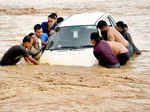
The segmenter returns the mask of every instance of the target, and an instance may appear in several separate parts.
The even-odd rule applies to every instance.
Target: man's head
[[[36,24],[34,27],[34,31],[37,37],[40,38],[41,38],[43,32],[42,27],[40,24]]]
[[[101,32],[106,31],[108,31],[108,26],[106,22],[102,20],[98,22],[97,27],[97,28],[101,30]]]
[[[51,13],[51,15],[55,17],[57,20],[57,16],[58,17],[56,13]]]
[[[35,38],[35,34],[31,32],[32,33],[30,33],[27,35],[33,38]]]
[[[54,19],[56,24],[57,22],[58,17],[56,13],[52,13],[50,14],[56,18]]]
[[[126,24],[124,24],[124,30],[127,31],[128,31],[128,25]]]
[[[37,38],[34,33],[32,33],[32,32],[27,35],[29,36],[33,39],[33,43],[35,43],[37,39]]]
[[[64,18],[62,17],[58,17],[57,22],[58,24],[64,21]]]
[[[32,46],[33,42],[32,37],[30,36],[25,36],[23,40],[23,46],[26,48],[30,48]]]
[[[100,42],[101,39],[98,33],[97,32],[93,32],[92,34],[91,32],[90,40],[91,38],[91,42],[94,46],[99,42]]]
[[[53,13],[49,15],[48,18],[48,26],[51,28],[57,21],[57,14],[55,13]]]
[[[100,23],[97,24],[97,28],[100,29],[101,33],[102,36],[104,40],[108,40],[108,34],[107,33],[109,28],[106,22],[102,20],[98,22]]]
[[[116,24],[116,28],[119,32],[124,31],[124,22],[122,21],[118,21]]]

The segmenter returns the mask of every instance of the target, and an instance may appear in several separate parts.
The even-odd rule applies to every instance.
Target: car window
[[[90,42],[90,36],[92,32],[97,32],[97,30],[96,26],[88,25],[90,26],[71,26],[61,27],[60,30],[53,35],[52,35],[48,45],[47,48],[48,49],[52,50],[66,48],[80,48],[82,46],[92,46]]]

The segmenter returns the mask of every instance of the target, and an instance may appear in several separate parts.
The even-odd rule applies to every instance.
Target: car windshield
[[[93,32],[97,32],[97,30],[96,26],[92,25],[87,25],[89,26],[70,26],[60,27],[58,31],[53,35],[52,35],[50,40],[48,44],[46,49],[53,50],[70,49],[76,49],[80,48],[93,47],[91,43],[90,42],[90,34]]]

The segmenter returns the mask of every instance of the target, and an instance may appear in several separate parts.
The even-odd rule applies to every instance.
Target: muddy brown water
[[[135,57],[130,60],[128,64],[120,69],[108,69],[95,65],[94,67],[90,67],[58,66],[51,66],[47,64],[43,64],[37,66],[25,64],[20,64],[16,66],[0,67],[0,112],[149,112],[150,110],[150,65],[149,66],[150,58],[150,51],[149,47],[150,43],[150,11],[150,1],[146,0],[82,0],[78,1],[74,0],[63,0],[59,1],[55,0],[47,0],[43,1],[39,0],[28,0],[24,1],[14,0],[11,1],[7,0],[0,0],[0,58],[8,48],[15,44],[19,44],[24,36],[33,30],[33,26],[37,23],[41,23],[42,21],[46,20],[49,13],[54,11],[63,16],[68,16],[75,13],[100,11],[109,12],[117,20],[124,20],[129,26],[130,32],[138,48],[144,51],[141,56]]]

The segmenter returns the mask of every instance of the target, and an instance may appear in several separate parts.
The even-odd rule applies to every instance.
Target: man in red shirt
[[[101,40],[98,33],[94,32],[93,34],[92,32],[90,39],[91,37],[91,42],[94,46],[94,54],[97,59],[99,62],[99,64],[105,67],[110,68],[119,68],[120,66],[119,62],[117,58],[113,52],[109,45],[105,40]]]

